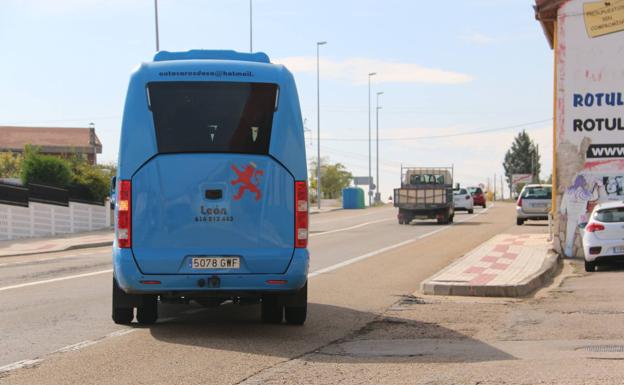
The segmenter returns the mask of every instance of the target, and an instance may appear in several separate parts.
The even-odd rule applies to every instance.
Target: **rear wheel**
[[[449,211],[445,211],[442,215],[437,217],[437,223],[440,224],[448,224],[450,221],[450,215]]]
[[[474,213],[474,209],[469,209],[468,212],[469,214],[473,214]]]
[[[115,278],[113,278],[113,284],[112,307],[112,317],[113,321],[117,324],[124,324],[126,325],[131,323],[134,317],[133,311],[133,307],[128,307],[122,306],[120,298],[127,295],[123,290],[119,287]]]
[[[288,324],[295,325],[303,325],[306,319],[307,313],[307,282],[290,300],[285,307],[285,319]]]
[[[140,324],[149,325],[153,324],[157,321],[158,315],[158,303],[157,296],[153,295],[146,295],[143,299],[143,304],[137,308],[137,320]]]
[[[261,305],[261,316],[262,322],[266,323],[270,323],[274,324],[281,323],[283,318],[283,311],[284,307],[280,302],[278,296],[267,296],[262,298]]]
[[[517,219],[517,225],[519,226],[524,224],[524,219],[518,218]]]
[[[591,261],[585,261],[585,271],[588,272],[595,272],[596,268],[596,264],[595,261],[589,262]]]
[[[486,203],[483,203],[482,206],[484,208],[486,208]]]

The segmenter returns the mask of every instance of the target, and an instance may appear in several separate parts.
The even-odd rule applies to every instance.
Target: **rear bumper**
[[[516,207],[517,217],[517,218],[522,219],[544,220],[548,220],[548,215],[550,211],[550,207],[549,209],[543,212],[535,212],[531,213],[523,211],[521,207]]]
[[[155,294],[175,292],[196,293],[215,293],[256,292],[261,293],[272,292],[295,291],[303,287],[307,280],[309,260],[309,254],[307,249],[296,249],[287,271],[283,274],[212,274],[208,272],[204,274],[177,274],[165,275],[161,274],[151,275],[141,273],[136,264],[130,250],[113,247],[113,264],[114,274],[121,289],[125,292],[131,294]],[[217,276],[219,282],[218,287],[211,287],[208,281]],[[161,284],[145,284],[140,281],[159,281]],[[271,284],[266,281],[287,281],[282,284]],[[204,287],[200,287],[198,282],[202,278],[206,283]]]
[[[590,233],[588,234],[584,234],[583,239],[583,248],[585,260],[589,262],[603,263],[614,262],[620,262],[624,261],[624,256],[618,249],[617,253],[614,248],[619,248],[624,247],[624,241],[616,239],[604,240],[606,239],[599,239]],[[596,254],[590,254],[591,249],[596,249],[599,248],[599,252]]]

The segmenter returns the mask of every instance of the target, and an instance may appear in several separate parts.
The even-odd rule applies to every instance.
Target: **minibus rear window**
[[[148,103],[153,115],[159,153],[210,152],[220,152],[268,154],[273,117],[277,104],[277,84],[264,83],[214,82],[154,82],[147,85]]]

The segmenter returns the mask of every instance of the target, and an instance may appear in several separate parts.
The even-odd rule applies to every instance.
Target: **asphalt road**
[[[458,213],[453,226],[441,226],[429,221],[417,221],[407,227],[396,223],[396,210],[390,207],[356,211],[339,211],[311,216],[311,269],[308,322],[303,327],[264,325],[259,323],[259,306],[222,306],[218,309],[195,306],[169,305],[161,306],[161,321],[151,328],[117,326],[110,319],[110,250],[105,248],[0,259],[0,345],[0,368],[15,364],[32,368],[3,372],[0,381],[10,383],[236,383],[244,380],[253,381],[254,376],[280,363],[322,347],[362,328],[403,296],[413,292],[421,281],[477,245],[514,224],[513,205],[501,204],[486,211],[478,210],[473,215]]]

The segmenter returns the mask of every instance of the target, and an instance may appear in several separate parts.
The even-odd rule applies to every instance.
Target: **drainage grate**
[[[624,345],[594,345],[592,346],[587,346],[578,348],[577,350],[583,350],[588,352],[603,353],[624,353]]]

